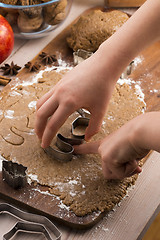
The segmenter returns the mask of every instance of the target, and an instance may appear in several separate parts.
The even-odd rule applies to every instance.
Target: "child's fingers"
[[[58,130],[64,123],[70,115],[72,113],[72,109],[66,107],[62,105],[59,105],[59,106],[56,110],[52,116],[48,121],[46,125],[43,133],[41,147],[44,148],[48,147],[50,144],[53,138],[56,134]]]
[[[134,171],[127,175],[125,176],[127,177],[131,177],[133,175],[138,174],[142,172],[142,169],[139,165]]]
[[[120,164],[118,167],[117,164],[114,164],[114,160],[110,162],[112,163],[108,163],[107,161],[102,161],[102,164],[103,174],[106,179],[118,179],[120,180],[126,178],[124,177],[129,177],[135,174],[137,174],[141,172],[141,168],[138,166],[138,162],[135,160],[128,162],[124,164]]]
[[[37,102],[37,107],[36,105],[37,109],[37,110],[51,97],[54,91],[54,89],[51,89],[51,90],[42,96]]]
[[[98,149],[100,144],[100,141],[96,141],[98,142],[92,142],[84,144],[79,145],[75,145],[74,148],[74,153],[77,154],[91,154],[98,153]]]
[[[133,174],[135,171],[138,172],[136,171],[140,169],[136,167],[138,167],[138,161],[134,160],[132,161],[128,161],[130,162],[126,163],[125,167],[126,165],[124,173],[124,177],[126,177],[132,175],[133,175]]]
[[[47,122],[50,116],[52,116],[55,112],[58,107],[58,102],[54,101],[51,100],[51,96],[37,111],[36,113],[35,130],[36,133],[39,138],[40,139],[41,139],[45,128],[47,124]]]
[[[100,130],[101,124],[102,123],[104,114],[97,114],[99,113],[95,114],[93,113],[91,116],[89,123],[89,125],[86,130],[85,135],[85,140],[87,141]]]

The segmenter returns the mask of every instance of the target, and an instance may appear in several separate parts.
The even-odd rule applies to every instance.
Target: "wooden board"
[[[99,213],[94,213],[85,217],[78,217],[73,213],[63,207],[60,202],[57,198],[49,195],[42,194],[40,191],[46,191],[48,188],[37,186],[27,186],[26,188],[19,190],[14,190],[7,185],[2,179],[0,174],[0,191],[1,197],[5,198],[19,206],[20,205],[24,206],[30,210],[47,215],[48,216],[57,220],[62,221],[70,226],[74,227],[83,228],[91,226],[95,224],[103,215]],[[141,81],[141,86],[145,95],[145,101],[147,104],[147,111],[154,110],[159,110],[160,108],[159,98],[160,96],[160,41],[144,51],[141,55],[142,62],[137,66],[130,77],[137,81]],[[42,50],[51,54],[60,54],[62,59],[71,64],[73,64],[73,58],[71,49],[69,49],[66,42],[66,38],[69,33],[70,25],[59,35]],[[20,81],[27,79],[27,81],[32,78],[35,73],[28,73],[28,69],[22,69],[18,75]],[[5,87],[3,92],[8,92],[14,84],[14,79],[10,84]],[[33,62],[40,61],[37,55],[33,60]]]
[[[19,206],[21,205],[26,208],[32,211],[32,212],[41,213],[46,215],[50,218],[55,219],[59,221],[62,221],[71,227],[82,228],[93,226],[104,214],[100,213],[94,213],[85,217],[78,217],[72,212],[66,209],[61,206],[61,202],[56,197],[43,194],[38,191],[47,191],[49,188],[40,186],[36,187],[32,185],[33,186],[28,186],[23,189],[19,190],[15,190],[8,186],[3,180],[0,172],[0,196],[7,201],[7,199],[15,204]],[[45,47],[42,51],[47,52],[51,54],[61,55],[62,60],[72,65],[73,65],[73,54],[71,49],[69,49],[65,40],[69,33],[70,25],[59,35]],[[27,81],[31,80],[36,73],[28,72],[28,69],[24,68],[19,73],[15,78],[19,77],[19,83],[26,79]],[[3,89],[3,93],[7,93],[14,85],[16,81],[12,80],[13,81]],[[31,62],[39,62],[41,65],[38,55]],[[42,69],[44,68],[42,63]]]
[[[33,212],[34,213],[45,215],[47,217],[51,220],[55,220],[59,222],[62,222],[71,227],[78,228],[85,228],[93,226],[95,223],[99,221],[104,214],[98,213],[93,213],[93,214],[82,217],[78,217],[72,212],[65,208],[60,200],[52,195],[43,194],[43,191],[45,194],[48,190],[48,187],[40,186],[41,185],[34,186],[34,184],[30,185],[28,185],[25,187],[21,189],[16,190],[10,187],[6,182],[2,180],[2,172],[0,172],[0,197],[6,201],[15,205],[16,206],[24,208],[29,211]]]

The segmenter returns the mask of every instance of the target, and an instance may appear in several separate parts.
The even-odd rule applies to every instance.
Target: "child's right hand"
[[[115,69],[111,70],[110,63],[110,59],[107,59],[109,63],[105,62],[105,67],[100,61],[101,58],[97,52],[94,55],[74,68],[69,72],[47,93],[37,102],[37,108],[35,130],[40,140],[42,141],[41,145],[44,149],[49,146],[53,138],[59,129],[70,115],[75,111],[81,108],[85,108],[91,113],[91,117],[90,122],[85,134],[86,140],[91,138],[93,135],[99,131],[105,112],[115,84],[117,80],[119,75],[115,77],[114,70]]]

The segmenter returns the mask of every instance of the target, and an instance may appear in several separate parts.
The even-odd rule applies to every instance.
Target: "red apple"
[[[2,63],[11,53],[13,49],[14,43],[14,36],[13,31],[10,25],[6,19],[1,15],[0,16],[0,63]]]

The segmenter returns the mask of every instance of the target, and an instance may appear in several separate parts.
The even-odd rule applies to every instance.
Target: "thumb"
[[[77,154],[91,154],[91,153],[93,154],[98,153],[98,149],[100,145],[100,141],[96,141],[98,142],[92,142],[79,145],[75,145],[74,148],[74,153]]]

